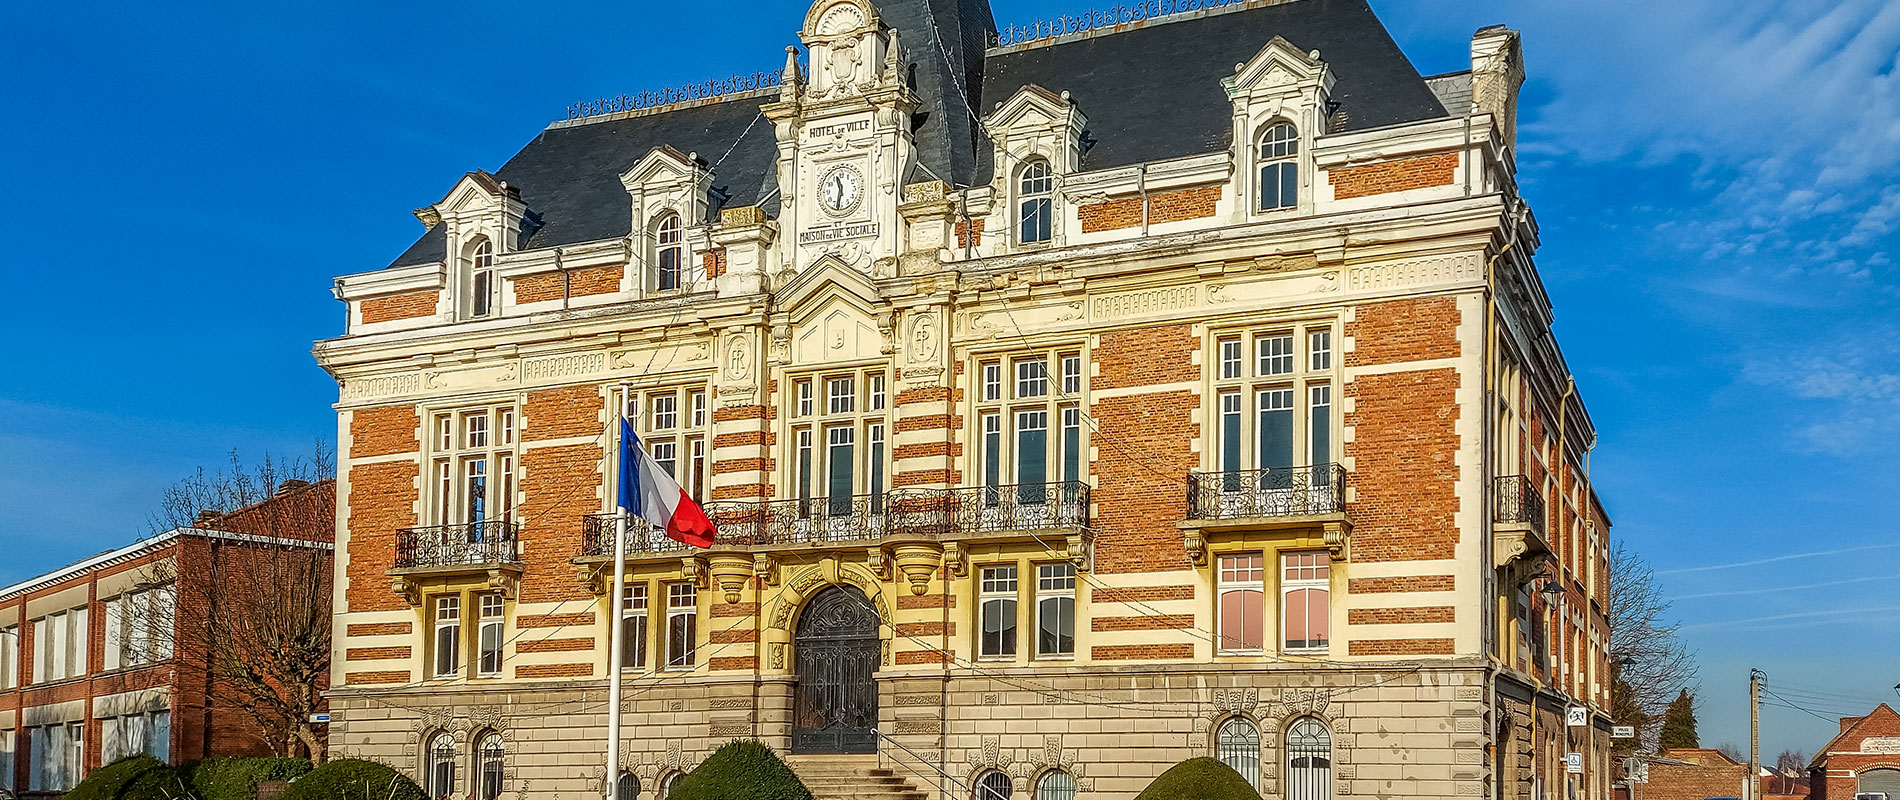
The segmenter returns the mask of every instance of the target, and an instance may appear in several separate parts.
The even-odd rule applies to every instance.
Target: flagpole
[[[623,504],[624,498],[616,497],[615,532],[613,551],[613,577],[610,592],[609,704],[606,741],[607,761],[605,797],[609,800],[634,800],[618,797],[619,777],[621,771],[619,741],[621,726],[621,705],[623,686],[623,650],[627,645],[623,640],[623,588],[625,577],[625,547],[629,524],[629,513]],[[621,413],[609,423],[617,434],[631,397],[630,384],[622,382],[620,386]]]

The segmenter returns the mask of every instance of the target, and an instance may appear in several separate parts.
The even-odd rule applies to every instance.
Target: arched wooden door
[[[796,753],[872,753],[877,751],[878,687],[874,674],[879,661],[878,615],[865,595],[853,587],[835,586],[818,593],[800,614],[794,636],[795,686],[793,694],[792,750]]]

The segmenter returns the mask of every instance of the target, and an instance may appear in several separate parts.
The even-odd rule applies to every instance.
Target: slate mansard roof
[[[985,0],[874,0],[886,22],[900,31],[921,103],[914,124],[922,168],[964,186],[991,181],[990,145],[968,112],[986,113],[1029,84],[1069,94],[1087,118],[1089,145],[1080,168],[1090,171],[1228,150],[1232,134],[1232,107],[1219,82],[1278,35],[1302,50],[1318,50],[1336,76],[1334,131],[1353,131],[1446,117],[1447,110],[1364,0],[1285,0],[1157,19],[1120,31],[1099,31],[997,48],[981,47],[996,28]],[[618,176],[646,154],[663,144],[711,162],[726,154],[713,176],[718,207],[744,207],[773,198],[777,152],[771,124],[758,119],[760,106],[776,98],[776,89],[623,118],[549,127],[494,173],[516,191],[535,219],[524,227],[523,250],[623,237],[629,233],[631,202]],[[436,225],[390,265],[405,266],[438,262],[446,256],[443,226]],[[949,38],[939,52],[935,37]]]

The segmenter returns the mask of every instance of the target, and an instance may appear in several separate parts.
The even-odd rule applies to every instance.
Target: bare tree
[[[1740,747],[1730,742],[1725,742],[1717,746],[1716,751],[1733,761],[1739,764],[1747,764],[1749,759],[1743,752]]]
[[[1810,757],[1803,751],[1797,750],[1784,750],[1777,756],[1775,764],[1775,772],[1785,776],[1798,776],[1806,772]]]
[[[174,557],[145,566],[141,583],[171,586],[176,609],[159,609],[155,603],[128,606],[128,623],[151,631],[149,647],[174,654],[180,669],[204,681],[206,729],[216,734],[248,717],[250,732],[279,755],[319,760],[324,752],[322,735],[310,716],[319,710],[331,655],[331,602],[335,501],[333,453],[320,443],[312,455],[288,460],[269,456],[250,467],[234,452],[228,464],[215,471],[201,470],[165,490],[151,523],[155,533],[182,529],[204,531],[204,536],[182,536]],[[241,711],[242,717],[219,720],[225,710]]]
[[[1610,666],[1618,679],[1611,684],[1613,693],[1623,692],[1627,696],[1612,698],[1612,705],[1639,710],[1641,721],[1658,720],[1684,687],[1695,685],[1697,664],[1678,636],[1678,624],[1666,617],[1671,606],[1647,562],[1619,540],[1610,555]],[[1657,731],[1644,728],[1641,738],[1647,748],[1655,748]]]

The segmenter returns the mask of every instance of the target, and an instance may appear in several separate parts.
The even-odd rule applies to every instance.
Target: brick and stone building
[[[1884,795],[1879,800],[1900,800],[1900,714],[1884,702],[1865,716],[1840,718],[1840,733],[1816,755],[1810,767],[1810,797],[1814,800],[1853,800],[1860,795]]]
[[[623,797],[646,799],[725,740],[752,736],[797,756],[850,753],[840,764],[881,765],[936,797],[1127,798],[1184,757],[1220,755],[1272,797],[1606,798],[1609,793],[1605,608],[1608,522],[1585,470],[1596,435],[1551,332],[1551,307],[1534,264],[1538,227],[1516,187],[1515,106],[1524,70],[1517,32],[1493,26],[1473,36],[1468,69],[1422,78],[1362,0],[1252,0],[1055,35],[996,26],[986,0],[819,0],[775,75],[573,108],[495,172],[471,171],[418,214],[426,232],[391,264],[338,279],[349,325],[315,353],[339,383],[340,496],[332,754],[379,759],[412,773],[438,796],[602,791],[608,670],[626,671]],[[721,545],[699,552],[638,531],[625,586],[611,581],[614,420],[627,412],[647,447],[720,522]],[[614,625],[633,641],[622,664],[608,663]]]
[[[289,484],[267,501],[223,515],[208,515],[193,527],[177,529],[0,589],[0,788],[24,797],[57,795],[77,784],[90,771],[126,755],[145,753],[176,764],[210,756],[268,756],[276,754],[257,720],[206,673],[201,639],[177,631],[203,627],[221,575],[255,567],[258,551],[289,547],[319,553],[326,564],[334,522],[335,484],[329,481]],[[301,520],[296,528],[309,534],[286,538],[279,520],[288,516]]]
[[[1702,748],[1676,748],[1667,750],[1657,757],[1645,757],[1648,782],[1637,785],[1637,797],[1641,800],[1707,800],[1711,798],[1749,798],[1748,767],[1717,750]]]

